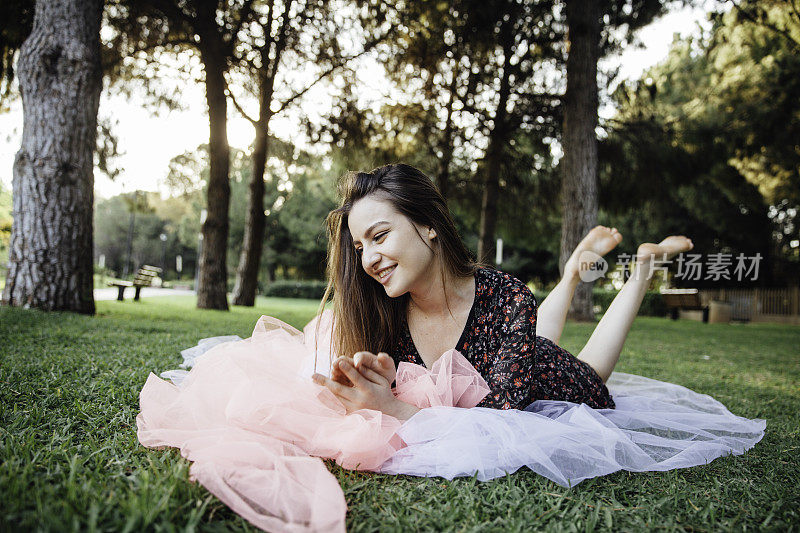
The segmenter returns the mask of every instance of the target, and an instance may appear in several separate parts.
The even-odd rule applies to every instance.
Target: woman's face
[[[393,298],[423,286],[435,269],[431,268],[435,260],[435,255],[431,247],[431,237],[435,235],[430,228],[418,225],[396,210],[389,202],[374,195],[370,195],[357,201],[353,206],[348,217],[348,226],[353,239],[353,245],[361,260],[362,267],[368,275],[383,285],[387,295]]]

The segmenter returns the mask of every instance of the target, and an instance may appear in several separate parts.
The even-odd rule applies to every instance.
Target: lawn
[[[139,302],[98,302],[96,318],[0,307],[0,530],[157,531],[187,530],[222,531],[255,529],[199,486],[188,481],[188,463],[174,450],[150,450],[139,445],[135,434],[138,394],[149,372],[178,367],[180,350],[207,336],[233,334],[247,337],[260,314],[274,315],[300,328],[316,311],[316,301],[261,299],[255,309],[235,308],[230,312],[194,310],[192,298],[146,298]],[[617,370],[674,382],[716,397],[738,416],[768,419],[765,438],[745,455],[719,458],[708,465],[663,473],[619,472],[565,489],[526,470],[485,484],[469,478],[451,481],[353,472],[330,465],[346,493],[349,531],[509,531],[530,530],[567,531],[660,529],[701,531],[724,530],[799,530],[800,517],[800,327],[766,324],[720,325],[642,317],[635,321]],[[568,324],[561,344],[575,353],[592,331],[588,324]]]

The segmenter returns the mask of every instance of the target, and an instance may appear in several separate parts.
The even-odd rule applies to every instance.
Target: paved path
[[[193,295],[196,293],[192,290],[184,289],[174,289],[150,287],[146,287],[141,289],[140,298],[160,296],[176,296]],[[96,301],[103,300],[116,300],[118,293],[118,289],[113,286],[108,288],[94,289],[94,298]],[[132,300],[135,294],[135,289],[131,287],[125,290],[125,300]]]

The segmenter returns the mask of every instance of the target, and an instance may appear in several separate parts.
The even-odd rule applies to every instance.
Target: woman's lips
[[[396,265],[387,269],[389,273],[386,276],[382,277],[378,276],[379,281],[381,284],[385,284],[392,275],[395,269],[396,269]]]

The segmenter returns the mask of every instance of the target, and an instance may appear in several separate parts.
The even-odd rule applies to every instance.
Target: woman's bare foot
[[[637,275],[637,280],[641,274],[644,274],[644,279],[650,279],[653,273],[653,261],[667,261],[679,253],[693,249],[693,245],[692,240],[684,236],[669,236],[658,244],[650,243],[644,243],[640,245],[637,251],[636,261],[638,265],[636,277]]]
[[[571,276],[577,278],[580,273],[581,264],[587,260],[581,258],[581,254],[585,252],[590,252],[602,257],[615,248],[622,241],[622,236],[617,229],[598,225],[591,230],[582,240],[575,249],[566,263],[564,269],[564,277]],[[597,257],[590,257],[588,261],[593,261]]]
[[[642,263],[649,262],[654,259],[663,260],[668,260],[680,253],[691,250],[693,246],[692,240],[684,236],[669,236],[658,244],[650,243],[644,243],[640,245],[637,251],[636,261]]]

